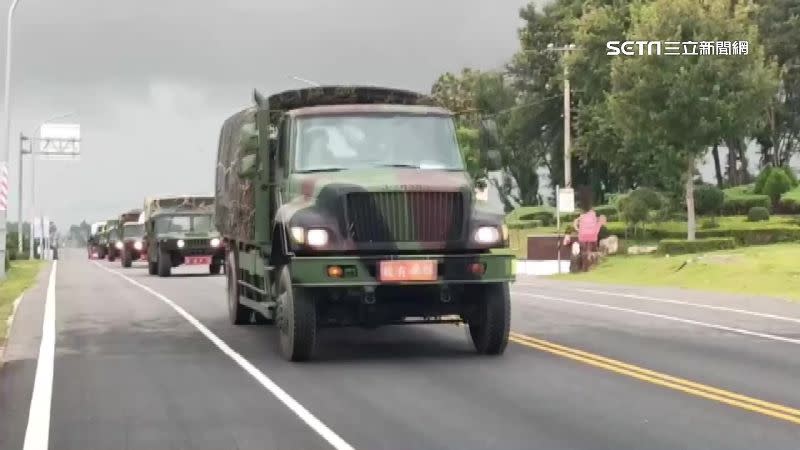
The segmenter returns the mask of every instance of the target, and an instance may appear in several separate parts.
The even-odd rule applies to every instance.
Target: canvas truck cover
[[[101,222],[96,222],[91,225],[90,231],[90,235],[92,236],[96,235],[99,231],[106,223],[105,221],[99,221]]]
[[[138,222],[142,211],[141,209],[134,209],[129,211],[122,214],[119,219],[121,224],[124,224],[128,222]]]
[[[249,179],[242,179],[238,175],[244,148],[242,139],[247,135],[255,132],[255,119],[256,107],[241,111],[232,116],[224,122],[221,132],[216,171],[215,189],[216,197],[216,212],[215,216],[216,226],[222,235],[245,241],[252,241],[254,236],[255,204],[255,194],[253,181]]]
[[[213,214],[214,210],[214,197],[208,196],[178,195],[174,196],[170,196],[152,197],[145,199],[143,214],[146,220],[158,214],[198,213],[204,213]],[[139,217],[138,215],[130,220],[137,221]]]

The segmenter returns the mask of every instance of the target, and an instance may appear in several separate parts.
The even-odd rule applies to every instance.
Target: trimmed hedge
[[[752,194],[750,195],[746,195],[726,196],[722,206],[722,213],[725,215],[746,215],[752,207],[763,207],[769,209],[771,206],[771,201],[768,195],[760,195]]]
[[[800,214],[800,200],[793,198],[789,198],[783,197],[779,202],[775,209],[777,214]]]
[[[762,207],[753,207],[748,211],[747,220],[751,222],[769,221],[769,209]]]
[[[693,241],[689,241],[684,239],[665,239],[660,241],[658,247],[658,252],[664,254],[676,255],[711,251],[731,249],[736,248],[736,242],[734,238],[730,237],[725,237],[721,238],[712,238],[698,239]]]
[[[508,221],[507,225],[509,229],[516,229],[537,228],[543,226],[542,221],[538,220],[514,220],[512,221]]]
[[[721,223],[719,228],[711,229],[696,229],[696,238],[701,239],[719,237],[733,237],[739,245],[759,245],[783,242],[793,242],[800,241],[800,227],[789,224],[774,226],[764,226],[764,228],[742,229],[733,229]],[[685,229],[667,229],[654,228],[645,230],[644,237],[658,240],[665,239],[685,239],[686,235]],[[609,233],[620,237],[625,236],[625,225],[618,222],[607,224]]]

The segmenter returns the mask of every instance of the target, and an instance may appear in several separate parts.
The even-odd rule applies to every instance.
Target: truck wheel
[[[317,328],[316,305],[315,300],[307,288],[292,287],[289,266],[283,266],[279,274],[277,290],[276,324],[278,325],[280,337],[280,345],[283,356],[289,361],[305,361],[311,358],[316,346]]]
[[[510,296],[508,282],[494,283],[484,286],[482,290],[482,298],[478,298],[478,312],[474,320],[469,323],[469,330],[473,343],[478,353],[490,355],[498,355],[503,353],[507,345],[510,329]]]
[[[171,274],[172,262],[170,254],[165,249],[159,249],[157,261],[157,269],[159,277],[169,277]]]
[[[226,253],[226,266],[233,268],[233,270],[226,271],[227,290],[229,317],[232,324],[239,325],[248,324],[250,321],[250,310],[239,302],[240,289],[238,282],[238,270],[236,270],[236,255],[232,249]]]
[[[209,271],[211,275],[219,275],[221,271],[221,265],[222,267],[221,261],[217,260],[212,260],[212,262],[209,266]]]
[[[149,275],[157,275],[158,271],[158,266],[157,262],[151,261],[150,261],[148,257],[148,271]]]
[[[123,250],[123,252],[121,258],[121,263],[122,267],[126,268],[130,268],[132,265],[132,260],[131,256],[129,252]]]

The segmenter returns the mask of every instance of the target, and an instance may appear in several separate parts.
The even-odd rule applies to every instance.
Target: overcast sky
[[[17,146],[20,131],[31,135],[42,120],[74,111],[82,127],[82,159],[74,162],[36,161],[37,209],[50,215],[62,229],[81,220],[98,221],[142,205],[145,195],[168,193],[214,193],[213,172],[219,129],[223,120],[249,103],[254,86],[266,93],[304,86],[288,77],[294,75],[325,83],[382,85],[426,91],[441,72],[459,70],[465,66],[487,69],[500,68],[518,48],[519,9],[529,0],[295,0],[291,1],[241,0],[210,1],[204,0],[21,0],[14,19],[12,90],[12,135],[10,220],[17,221]],[[25,218],[30,217],[29,157],[25,159]],[[1,36],[5,36],[5,21],[0,21]]]

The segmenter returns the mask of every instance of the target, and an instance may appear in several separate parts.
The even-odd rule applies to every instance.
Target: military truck
[[[104,230],[105,225],[105,221],[93,223],[90,228],[90,232],[87,241],[87,250],[89,259],[101,259],[105,256],[101,256],[100,235]]]
[[[112,219],[107,221],[104,233],[105,239],[105,249],[106,258],[109,262],[113,262],[120,256],[120,252],[122,247],[122,243],[120,239],[119,220],[117,219]]]
[[[182,265],[207,265],[211,275],[219,274],[224,263],[224,248],[214,223],[214,196],[203,196],[180,195],[176,196],[163,196],[146,199],[143,211],[146,249],[149,274],[165,277],[170,276],[172,268]]]
[[[216,221],[226,246],[227,301],[232,324],[263,323],[277,325],[281,352],[288,361],[312,359],[320,326],[376,326],[388,324],[466,323],[477,352],[494,355],[504,353],[508,340],[510,317],[509,283],[513,281],[512,258],[507,251],[508,235],[501,212],[490,210],[487,203],[477,199],[457,143],[452,113],[422,94],[380,87],[326,86],[282,92],[266,97],[254,90],[254,105],[229,117],[221,127],[216,170]],[[491,170],[499,167],[499,153],[492,146],[491,126],[481,133],[483,160]]]
[[[142,209],[135,209],[122,214],[119,220],[121,225],[120,230],[120,236],[121,250],[120,260],[122,268],[131,268],[133,260],[139,260],[144,258],[146,254],[144,242],[144,224],[142,218]]]

